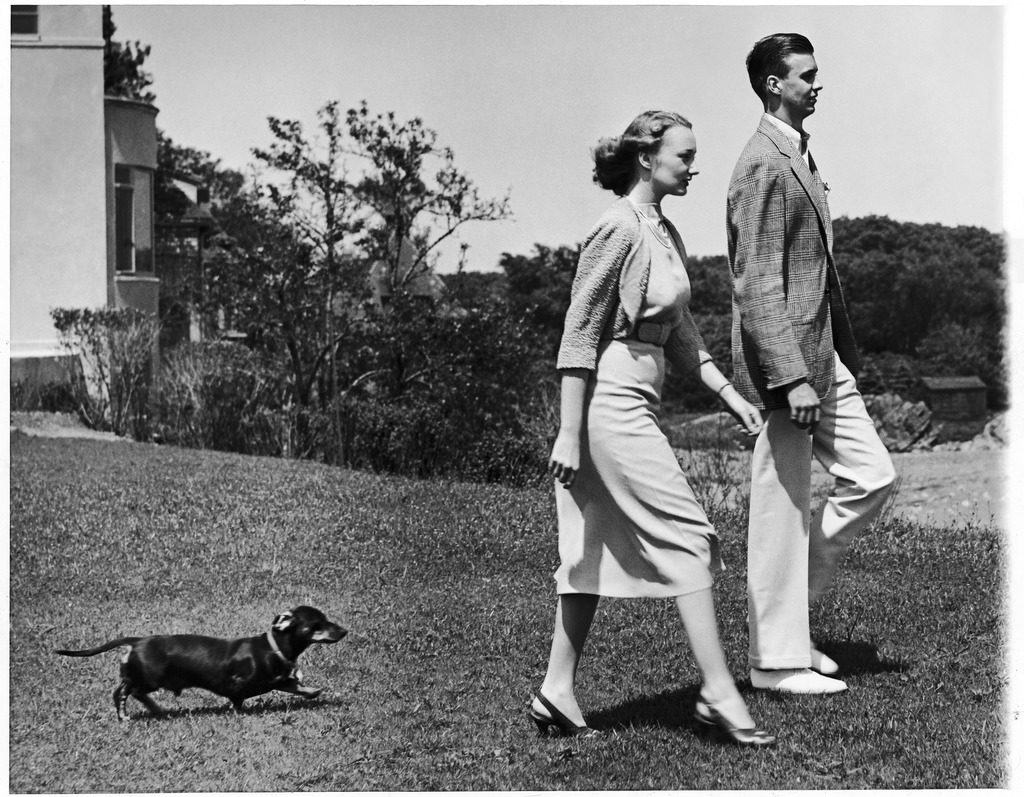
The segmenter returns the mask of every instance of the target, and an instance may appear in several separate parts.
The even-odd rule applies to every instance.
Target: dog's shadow
[[[225,716],[235,716],[242,718],[249,716],[284,714],[320,710],[345,705],[341,698],[319,697],[311,700],[276,698],[257,700],[250,704],[244,704],[240,711],[236,711],[230,702],[215,705],[175,706],[168,708],[165,704],[161,704],[161,713],[157,715],[151,713],[144,707],[139,704],[137,710],[130,715],[130,722],[159,722],[177,719],[184,717]]]

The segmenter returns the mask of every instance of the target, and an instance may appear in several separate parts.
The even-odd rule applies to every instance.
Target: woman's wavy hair
[[[596,184],[621,196],[627,192],[635,179],[637,168],[637,155],[642,152],[653,153],[660,147],[662,136],[672,127],[681,126],[692,129],[692,124],[684,117],[674,112],[653,110],[644,112],[637,116],[620,136],[601,139],[592,153],[595,162],[593,179]]]

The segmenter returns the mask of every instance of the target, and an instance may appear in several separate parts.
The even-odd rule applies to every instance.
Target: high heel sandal
[[[591,736],[600,732],[585,725],[581,726],[575,724],[552,704],[543,694],[538,693],[537,698],[544,708],[549,712],[548,716],[541,713],[531,706],[529,713],[531,718],[537,726],[539,735],[544,736]]]
[[[734,743],[741,746],[754,747],[770,746],[776,743],[776,737],[756,728],[737,728],[714,707],[703,699],[698,699],[695,708],[694,718],[703,729],[721,733]]]

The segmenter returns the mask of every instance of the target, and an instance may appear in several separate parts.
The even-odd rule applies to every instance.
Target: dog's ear
[[[279,631],[285,631],[292,625],[293,619],[293,614],[289,611],[284,612],[284,613],[277,615],[274,619],[272,626],[273,629]]]

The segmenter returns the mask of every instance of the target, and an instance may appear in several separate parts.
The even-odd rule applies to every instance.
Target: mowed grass
[[[891,521],[859,540],[843,568],[836,595],[812,616],[813,633],[844,666],[850,692],[834,697],[780,697],[750,690],[746,665],[744,520],[736,514],[717,519],[729,570],[716,583],[721,632],[731,666],[759,722],[780,736],[776,748],[753,752],[713,743],[698,735],[690,718],[699,682],[678,620],[669,601],[604,601],[580,671],[579,697],[590,722],[606,733],[582,741],[538,739],[524,711],[542,677],[553,623],[556,534],[551,491],[399,479],[298,462],[126,443],[13,436],[11,444],[10,789],[14,792],[464,790],[992,788],[1005,785],[1004,543],[992,529],[928,529]],[[188,632],[231,637],[262,633],[278,611],[300,603],[316,605],[351,631],[338,645],[313,648],[300,660],[307,684],[325,688],[314,702],[278,692],[250,700],[240,715],[215,695],[195,690],[154,695],[170,714],[158,721],[130,700],[131,722],[118,724],[110,696],[117,682],[117,652],[80,660],[56,656],[53,648],[92,646],[119,635]]]

